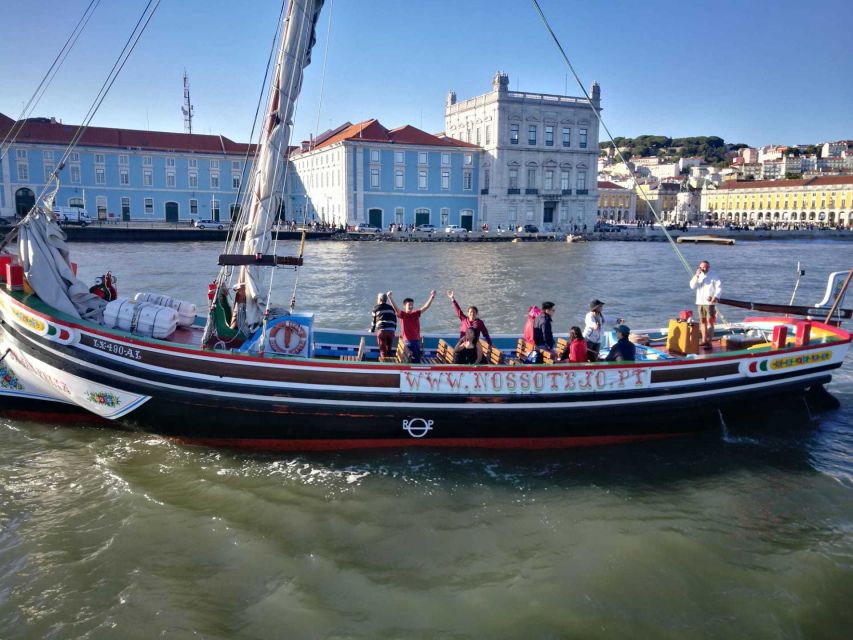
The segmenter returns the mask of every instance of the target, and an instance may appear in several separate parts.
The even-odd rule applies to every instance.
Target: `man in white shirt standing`
[[[702,345],[706,348],[710,348],[714,333],[714,328],[716,316],[716,310],[715,306],[721,294],[721,281],[710,270],[710,263],[704,259],[700,264],[696,272],[690,281],[690,288],[696,290],[696,303],[698,307],[702,333]]]

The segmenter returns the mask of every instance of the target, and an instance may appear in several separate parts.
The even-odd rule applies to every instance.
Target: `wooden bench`
[[[480,346],[483,352],[485,364],[498,365],[505,363],[505,357],[502,351],[493,345],[489,345],[482,337],[479,341]]]
[[[379,361],[384,362],[403,363],[408,361],[406,355],[407,351],[403,340],[397,337],[397,346],[395,355],[386,357],[380,356]]]
[[[365,345],[365,337],[361,337],[356,355],[345,355],[340,357],[340,361],[361,361],[364,359]]]
[[[542,352],[542,360],[544,364],[553,364],[558,361],[567,360],[569,355],[569,344],[567,338],[558,338],[555,351],[557,357],[556,361],[550,352]]]

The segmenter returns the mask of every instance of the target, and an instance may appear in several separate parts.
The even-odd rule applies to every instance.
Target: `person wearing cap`
[[[377,302],[372,311],[372,320],[370,331],[375,332],[380,353],[380,357],[387,358],[392,355],[392,350],[393,341],[397,325],[397,317],[393,307],[387,303],[387,294],[381,292],[377,294]]]
[[[618,340],[611,348],[606,358],[606,361],[634,361],[636,358],[636,347],[629,339],[630,329],[623,324],[618,324],[615,328]]]
[[[588,360],[592,362],[597,361],[599,357],[602,329],[612,322],[602,315],[603,302],[597,299],[593,299],[589,304],[590,311],[585,315],[585,323],[583,334],[587,344]],[[621,324],[624,320],[620,318],[613,324]]]

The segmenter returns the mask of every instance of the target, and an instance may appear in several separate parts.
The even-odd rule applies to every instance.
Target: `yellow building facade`
[[[700,209],[708,221],[743,224],[812,224],[821,226],[853,228],[853,176],[824,176],[805,179],[731,182],[726,182],[714,187],[707,187],[702,191]]]
[[[608,181],[598,181],[597,186],[599,194],[598,209],[598,218],[618,222],[633,222],[636,218],[636,196],[634,192]]]

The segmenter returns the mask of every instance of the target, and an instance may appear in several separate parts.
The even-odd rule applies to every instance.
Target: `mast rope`
[[[52,63],[27,103],[22,109],[21,113],[14,125],[8,132],[0,144],[0,162],[5,157],[9,149],[23,129],[28,119],[49,87],[56,74],[64,63],[101,1],[102,0],[91,0],[87,7],[66,41],[54,59]]]
[[[600,112],[591,99],[569,58],[541,8],[537,0],[531,0],[549,34],[554,42],[564,61],[588,102],[597,120],[608,136],[610,145],[622,163],[628,168],[627,161],[615,143],[614,138],[601,116]],[[692,276],[694,272],[672,237],[649,199],[645,189],[637,180],[633,172],[630,172],[631,180],[634,186],[648,206],[670,245],[687,273]],[[731,326],[718,308],[717,312],[725,327]]]
[[[66,162],[91,124],[92,120],[96,114],[146,29],[162,0],[149,0],[127,39],[123,48],[112,67],[84,118],[72,137],[61,158],[36,198],[34,206],[27,214],[6,236],[0,244],[0,249],[6,246],[16,238],[18,227],[29,214],[39,206],[47,192],[52,189],[55,194],[59,186],[59,175],[65,166]]]

